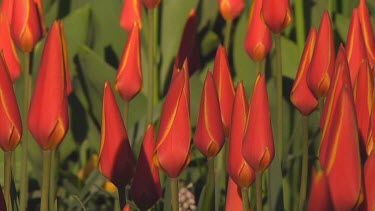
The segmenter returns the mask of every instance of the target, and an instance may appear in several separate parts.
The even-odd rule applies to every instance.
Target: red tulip
[[[229,176],[228,181],[227,190],[226,201],[225,199],[226,204],[225,209],[227,211],[238,210],[242,210],[243,208],[243,203],[242,198],[241,189]]]
[[[302,115],[306,116],[310,114],[318,105],[318,101],[310,90],[307,84],[307,74],[310,64],[314,49],[316,40],[316,30],[312,27],[307,38],[306,42],[300,62],[296,77],[293,86],[290,97],[291,101],[294,105],[301,113]]]
[[[3,13],[8,17],[9,23],[12,19],[13,9],[13,4],[14,0],[2,0],[2,1],[0,9],[1,13]]]
[[[333,206],[330,195],[329,191],[328,180],[325,174],[322,170],[318,170],[314,167],[313,166],[312,173],[312,179],[310,191],[310,195],[308,203],[308,211],[327,210],[333,210]]]
[[[140,30],[142,27],[142,21],[141,4],[140,0],[125,0],[124,3],[121,14],[120,21],[120,26],[126,31],[130,33],[132,29],[134,24],[136,23]]]
[[[348,63],[347,62],[345,51],[342,44],[339,49],[338,54],[336,59],[335,70],[333,77],[332,83],[328,91],[326,101],[323,108],[320,121],[320,126],[322,131],[320,151],[319,159],[323,170],[325,170],[326,166],[325,162],[330,138],[329,131],[328,129],[332,123],[332,119],[333,111],[338,101],[339,95],[341,91],[343,86],[345,86],[349,89],[347,90],[352,93],[351,83]]]
[[[42,23],[44,17],[38,15],[38,8],[33,0],[18,0],[13,2],[13,11],[11,24],[12,32],[13,39],[19,49],[24,52],[28,52],[32,51],[37,42],[40,40],[43,34],[43,28]]]
[[[20,115],[16,98],[14,92],[11,79],[8,70],[4,56],[3,52],[0,51],[0,102],[0,120],[1,124],[0,131],[0,148],[4,151],[10,151],[15,150],[19,143],[22,136],[22,123]]]
[[[335,52],[332,25],[330,17],[327,11],[325,11],[322,17],[313,54],[310,65],[307,75],[307,83],[310,89],[317,99],[318,98],[325,95],[330,85],[330,78],[332,74],[334,68],[335,60]]]
[[[219,9],[222,16],[225,20],[233,20],[237,18],[240,14],[242,11],[244,7],[244,1],[242,0],[218,0],[219,5]]]
[[[162,191],[160,183],[159,174],[159,170],[154,164],[152,159],[153,153],[155,149],[155,144],[154,129],[153,125],[149,125],[146,131],[139,156],[135,173],[134,178],[132,182],[131,189],[131,193],[132,199],[138,207],[142,210],[146,210],[152,207],[162,195]]]
[[[190,127],[189,96],[186,96],[188,84],[186,69],[177,73],[176,74],[171,83],[165,100],[161,115],[159,131],[157,139],[156,148],[154,152],[153,159],[154,163],[167,174],[168,177],[175,178],[183,171],[190,161],[190,142],[191,134]]]
[[[292,15],[289,0],[263,0],[262,8],[262,12],[261,12],[264,19],[264,22],[267,24],[271,31],[275,33],[279,33],[285,29],[291,22],[292,20]]]
[[[325,172],[327,176],[332,200],[335,210],[351,210],[357,207],[361,202],[362,189],[361,186],[362,183],[361,178],[362,175],[357,125],[353,96],[350,90],[350,87],[344,86],[341,91],[336,106],[333,111],[331,127],[327,129],[330,130],[329,144],[327,148],[326,165],[326,170]]]
[[[187,98],[188,103],[189,107],[188,111],[189,111],[190,114],[190,92],[189,75],[189,66],[188,61],[186,58],[181,68],[176,68],[178,67],[174,66],[172,74],[172,79],[170,80],[174,80],[175,77],[181,72],[183,72],[185,76],[185,84],[186,88],[184,88],[185,95]]]
[[[0,32],[1,36],[0,43],[0,49],[2,49],[4,54],[5,59],[7,62],[8,69],[13,83],[14,83],[21,73],[21,66],[19,58],[12,38],[11,36],[9,20],[7,16],[3,13],[0,13]]]
[[[63,29],[63,24],[59,21],[55,21],[52,26],[49,32],[45,43],[37,78],[28,114],[28,125],[30,132],[43,150],[48,150],[56,148],[63,139],[69,127],[68,108],[67,96],[71,90],[66,44]]]
[[[244,48],[251,58],[255,61],[260,61],[264,59],[268,54],[272,46],[272,42],[271,33],[268,27],[264,23],[261,18],[261,9],[263,0],[254,0],[252,4],[249,16],[248,27],[244,44]]]
[[[161,0],[143,0],[144,5],[149,9],[155,8],[159,5]]]
[[[374,190],[375,185],[374,181],[375,173],[375,150],[373,150],[370,154],[364,166],[364,185],[365,199],[364,204],[368,211],[369,210],[375,210],[375,188]]]
[[[131,211],[132,210],[130,205],[128,204],[126,204],[123,209],[122,211]]]
[[[200,152],[205,156],[209,158],[214,157],[219,153],[222,148],[224,144],[225,139],[224,134],[223,127],[220,115],[220,109],[218,97],[216,92],[216,88],[214,82],[213,77],[210,71],[208,71],[206,77],[203,89],[202,94],[199,113],[194,138],[194,143]]]
[[[366,148],[369,128],[370,118],[372,107],[372,101],[373,103],[372,97],[374,86],[373,77],[373,73],[369,66],[368,60],[366,58],[362,63],[359,69],[355,83],[354,90],[354,98],[358,124],[359,136],[361,152],[366,152]]]
[[[255,172],[262,172],[268,168],[272,161],[275,153],[274,149],[274,145],[271,122],[270,115],[270,111],[265,77],[264,73],[260,73],[257,77],[254,87],[248,114],[247,119],[247,127],[244,138],[242,148],[242,154],[247,163],[250,165]]]
[[[115,89],[119,94],[122,99],[126,101],[129,101],[138,94],[142,87],[142,75],[140,41],[140,34],[139,29],[135,23],[127,41],[125,47],[121,60],[117,73],[115,81]]]
[[[230,73],[229,64],[225,48],[221,45],[219,45],[216,54],[213,71],[213,75],[217,91],[220,104],[221,116],[224,128],[225,136],[229,137],[231,119],[234,97],[235,93],[231,75]]]
[[[370,64],[373,66],[375,62],[375,43],[373,30],[367,5],[366,4],[366,0],[360,0],[360,2],[358,8],[358,17],[359,15],[360,24],[362,28],[363,36],[365,44],[367,51],[367,55],[369,59]]]
[[[253,170],[247,163],[241,153],[242,148],[243,140],[245,134],[246,126],[246,122],[248,107],[247,99],[243,84],[241,81],[237,86],[233,107],[232,120],[230,137],[229,142],[229,150],[227,167],[227,171],[231,179],[241,188],[245,187],[249,187],[254,182],[255,178],[255,174]]]
[[[101,136],[99,158],[99,169],[103,175],[118,187],[123,187],[129,183],[134,174],[135,166],[132,152],[130,146],[127,132],[113,93],[108,81],[106,81],[104,87],[102,114],[102,121]]]
[[[367,57],[366,47],[363,39],[363,35],[359,19],[358,10],[359,9],[353,9],[351,20],[348,33],[346,45],[346,51],[347,57],[349,64],[351,80],[352,86],[354,86],[354,81],[355,81],[361,64],[363,59]]]
[[[190,75],[195,72],[198,68],[200,64],[200,56],[199,45],[197,35],[197,27],[198,29],[197,17],[195,9],[192,9],[186,22],[180,43],[179,49],[175,60],[175,65],[174,63],[175,68],[181,69],[186,59],[189,61],[188,66],[189,71],[188,71]]]

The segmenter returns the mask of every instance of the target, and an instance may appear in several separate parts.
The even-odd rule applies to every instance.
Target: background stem
[[[283,150],[282,146],[283,128],[283,106],[282,102],[283,96],[283,90],[282,71],[282,67],[281,46],[281,38],[280,34],[276,34],[275,38],[276,58],[276,79],[277,99],[277,124],[276,143],[277,141],[276,148],[276,152],[278,155],[282,163],[282,158]]]
[[[7,151],[9,152],[4,152],[4,196],[6,204],[7,210],[10,211],[12,210],[12,206],[10,190],[11,182],[11,173],[12,169],[11,165],[12,161],[12,157],[13,151]]]
[[[126,187],[124,186],[120,186],[116,188],[118,188],[118,196],[120,197],[118,197],[120,208],[121,211],[125,206],[126,204]]]
[[[203,203],[202,210],[215,210],[215,186],[215,181],[214,162],[214,158],[212,157],[213,158],[208,158],[208,173],[206,183],[205,194],[203,198]]]
[[[224,46],[226,49],[228,55],[229,53],[229,49],[231,37],[231,36],[232,20],[227,20],[226,23],[225,33],[224,42]]]
[[[257,198],[256,196],[257,201],[256,205],[257,207],[257,211],[262,211],[262,182],[262,172],[257,172],[256,175],[256,192]]]
[[[51,165],[51,160],[52,150],[43,150],[43,179],[42,184],[41,207],[40,211],[48,211],[49,209],[49,189],[50,185]]]
[[[23,125],[24,125],[23,129],[22,152],[21,165],[20,198],[20,210],[23,211],[27,210],[28,194],[28,178],[29,180],[28,173],[28,144],[30,135],[27,126],[27,118],[30,101],[31,96],[32,80],[31,72],[30,67],[30,53],[25,51],[24,56],[24,83],[23,114]]]
[[[56,149],[52,149],[54,150],[51,150],[51,162],[50,183],[49,200],[49,206],[50,210],[54,210],[55,208],[55,203],[56,195],[57,187],[56,189],[57,184],[56,177],[56,166],[57,160],[56,153]]]
[[[302,119],[303,129],[302,133],[303,145],[303,154],[302,161],[301,180],[300,192],[299,203],[299,209],[300,211],[304,210],[304,207],[306,199],[307,182],[308,170],[308,116],[303,116]]]
[[[245,187],[241,189],[242,197],[243,207],[243,211],[249,211],[249,206],[250,208],[249,203],[248,189],[249,188]]]
[[[303,0],[295,0],[294,3],[295,11],[294,9],[295,13],[296,19],[295,17],[296,29],[296,36],[297,44],[302,53],[302,51],[304,47],[305,41],[305,25],[304,20],[305,22],[304,13],[304,9]]]
[[[148,9],[148,22],[149,26],[148,33],[148,69],[148,91],[148,124],[152,124],[153,120],[153,112],[154,92],[154,83],[153,85],[154,79],[154,72],[153,68],[154,64],[154,48],[153,50],[154,42],[154,9],[150,8],[152,9]]]
[[[171,190],[172,198],[171,196],[172,211],[179,211],[179,199],[178,182],[178,177],[174,178],[170,178],[171,186]]]

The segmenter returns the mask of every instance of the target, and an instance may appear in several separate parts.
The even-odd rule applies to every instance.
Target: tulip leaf
[[[200,0],[198,6],[198,14],[200,14],[200,22],[198,28],[198,30],[200,30],[205,27],[212,28],[214,24],[214,22],[217,17],[219,13],[218,2],[217,0]]]
[[[334,26],[338,33],[342,41],[346,42],[349,26],[350,22],[350,18],[344,16],[338,13],[337,15],[336,13],[335,19]]]
[[[294,79],[296,75],[298,69],[299,61],[301,57],[301,53],[299,48],[298,48],[297,44],[290,40],[284,37],[281,37],[282,58],[282,66],[283,76],[292,79]],[[277,67],[275,67],[270,71],[275,71]],[[276,62],[272,63],[275,64],[275,63]]]

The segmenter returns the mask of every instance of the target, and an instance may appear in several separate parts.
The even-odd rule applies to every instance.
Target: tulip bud
[[[112,182],[119,188],[125,187],[130,181],[134,174],[135,166],[133,157],[126,129],[124,125],[122,117],[116,102],[116,100],[108,81],[106,81],[104,87],[102,114],[102,119],[101,136],[99,158],[99,169],[104,176]]]
[[[359,69],[355,83],[354,89],[354,93],[355,107],[357,116],[358,128],[360,144],[361,151],[364,155],[366,151],[367,140],[369,128],[371,109],[372,111],[372,101],[373,103],[372,96],[374,87],[373,76],[373,72],[371,71],[367,58],[362,63]]]
[[[315,28],[311,28],[306,42],[300,62],[296,77],[293,86],[290,97],[291,102],[293,103],[295,107],[299,110],[302,115],[306,116],[313,112],[318,105],[318,101],[313,94],[309,88],[307,84],[307,74],[310,64],[315,45],[316,37],[316,32]]]
[[[375,188],[374,190],[375,184],[374,178],[375,176],[375,150],[373,150],[366,161],[364,167],[364,188],[365,196],[364,206],[368,209],[363,209],[366,210],[375,210]]]
[[[176,178],[186,167],[189,164],[191,155],[190,148],[190,142],[191,134],[190,127],[189,96],[186,96],[188,84],[186,69],[182,71],[178,72],[172,80],[162,110],[160,121],[159,133],[157,139],[156,148],[154,152],[153,159],[154,163],[167,174],[168,177],[172,178]]]
[[[3,13],[0,13],[0,32],[1,36],[0,43],[0,49],[2,49],[4,54],[5,59],[7,62],[8,69],[13,83],[14,83],[21,73],[21,66],[20,62],[13,40],[11,36],[9,20],[7,16]],[[7,1],[3,1],[4,4]]]
[[[0,131],[0,148],[4,151],[13,151],[18,145],[22,136],[22,123],[20,115],[16,98],[14,92],[12,84],[4,56],[3,52],[0,51],[0,109],[0,120],[1,124]]]
[[[360,67],[363,59],[365,59],[367,56],[365,44],[363,39],[363,35],[362,30],[360,24],[358,13],[358,9],[353,9],[351,20],[348,33],[346,45],[346,53],[349,65],[351,80],[352,86],[354,86],[354,80],[355,82]]]
[[[132,210],[130,205],[128,204],[126,204],[122,211],[131,211]]]
[[[125,47],[117,73],[115,81],[115,89],[119,94],[122,99],[126,101],[130,101],[134,96],[138,94],[142,87],[142,69],[141,64],[140,41],[140,34],[139,29],[135,23],[127,41]]]
[[[174,66],[172,74],[172,80],[171,78],[172,82],[176,76],[180,73],[182,72],[185,76],[185,84],[186,88],[184,88],[185,95],[187,98],[188,103],[189,107],[189,114],[190,112],[190,92],[189,75],[189,66],[188,61],[186,58],[182,66],[182,68],[178,68],[175,66]]]
[[[151,9],[155,8],[159,5],[161,0],[143,0],[144,5],[149,9]]]
[[[249,16],[248,27],[244,44],[244,48],[251,58],[255,61],[260,61],[264,59],[267,55],[272,47],[272,42],[271,33],[268,27],[264,23],[261,18],[260,14],[263,0],[254,0],[252,4]]]
[[[358,8],[358,14],[363,34],[363,36],[367,52],[367,55],[369,59],[371,66],[373,66],[375,62],[375,43],[373,30],[371,22],[368,8],[366,4],[366,0],[360,0],[360,2]]]
[[[42,149],[45,150],[55,149],[63,139],[69,127],[68,106],[67,96],[71,90],[69,71],[67,56],[66,43],[64,35],[62,22],[55,21],[52,26],[49,32],[45,43],[37,78],[28,114],[28,126],[31,133]]]
[[[194,143],[200,152],[205,156],[209,158],[214,157],[219,153],[223,146],[225,140],[223,128],[220,115],[220,108],[215,86],[212,75],[210,71],[208,71],[206,77],[201,97],[200,109],[199,111],[195,134],[194,137]]]
[[[12,20],[13,8],[13,4],[14,0],[2,0],[0,8],[1,13],[5,14],[8,18],[9,22]]]
[[[327,210],[333,210],[333,207],[329,191],[328,180],[326,176],[322,170],[318,170],[314,167],[313,166],[312,173],[312,179],[310,191],[310,195],[308,203],[308,211]]]
[[[265,73],[259,73],[257,77],[255,83],[252,96],[248,114],[247,119],[247,127],[244,138],[242,148],[242,154],[247,163],[250,165],[255,172],[262,172],[268,168],[272,161],[275,153],[274,149],[274,145],[271,122],[270,115],[270,111],[265,77]]]
[[[142,21],[141,4],[140,0],[125,0],[124,3],[121,14],[120,21],[120,26],[126,31],[130,33],[132,29],[134,24],[136,23],[140,30],[142,27]]]
[[[200,54],[197,35],[197,27],[198,29],[197,17],[195,9],[192,9],[186,22],[185,25],[180,43],[179,49],[176,57],[174,67],[180,69],[181,69],[186,59],[189,61],[188,66],[189,72],[188,70],[189,75],[190,75],[195,72],[198,68],[200,64]]]
[[[218,95],[220,105],[221,115],[222,120],[224,128],[225,136],[229,137],[231,119],[233,103],[235,94],[231,75],[230,73],[229,64],[225,48],[221,45],[219,45],[216,54],[213,71],[213,75]]]
[[[238,210],[242,210],[243,208],[243,204],[241,190],[239,186],[229,177],[228,179],[227,192],[226,198],[225,203],[226,201],[225,210],[227,211]]]
[[[335,52],[332,25],[330,17],[327,11],[325,11],[322,17],[313,54],[310,65],[307,75],[307,83],[310,89],[317,99],[318,98],[325,95],[330,85],[330,78],[332,74],[334,68],[335,60]]]
[[[341,91],[337,104],[333,111],[331,128],[327,129],[331,131],[327,148],[326,165],[326,170],[325,172],[327,176],[331,195],[335,210],[351,210],[357,207],[362,202],[361,177],[362,175],[358,136],[357,125],[353,96],[348,88],[344,86]]]
[[[254,182],[255,178],[255,174],[253,170],[247,163],[241,153],[242,148],[243,140],[245,134],[246,126],[246,119],[248,110],[248,106],[246,94],[243,85],[242,80],[237,86],[233,107],[232,120],[230,137],[229,142],[229,151],[228,156],[227,171],[232,180],[241,188],[248,187]]]
[[[370,116],[370,120],[369,124],[368,133],[367,141],[365,147],[368,156],[369,156],[373,150],[374,146],[374,135],[373,135],[375,131],[375,95],[375,91],[373,91],[372,100],[372,107]]]
[[[332,119],[333,111],[338,101],[339,95],[341,91],[343,86],[347,87],[348,91],[352,93],[350,74],[345,52],[344,48],[341,44],[340,46],[336,60],[335,69],[333,77],[332,83],[328,91],[326,101],[323,108],[320,121],[320,125],[322,132],[321,140],[320,153],[319,158],[322,169],[325,170],[326,165],[325,162],[327,154],[327,151],[329,143],[329,137],[330,137],[328,128],[330,128],[332,123]]]
[[[18,0],[13,2],[13,11],[11,24],[12,32],[12,36],[14,41],[19,49],[24,52],[28,52],[32,51],[36,44],[41,38],[43,34],[42,22],[44,17],[39,16],[37,6],[33,0]]]
[[[237,18],[240,14],[242,11],[244,7],[244,1],[242,0],[218,0],[219,5],[219,9],[222,16],[225,20],[233,20]]]
[[[262,8],[261,12],[265,23],[267,24],[271,31],[275,33],[279,33],[282,31],[290,24],[292,20],[292,15],[289,0],[263,0]]]

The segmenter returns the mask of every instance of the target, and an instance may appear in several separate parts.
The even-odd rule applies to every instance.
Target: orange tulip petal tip
[[[132,29],[134,24],[136,24],[139,28],[140,29],[142,28],[142,24],[141,1],[139,0],[125,0],[124,3],[121,14],[120,21],[120,26],[126,31],[130,33]]]

